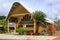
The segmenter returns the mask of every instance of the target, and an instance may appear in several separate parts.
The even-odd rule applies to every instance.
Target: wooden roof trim
[[[13,12],[15,3],[14,2],[10,10],[6,20],[8,19],[12,12]]]
[[[26,14],[14,14],[10,16],[17,16],[28,15],[32,15],[28,13],[24,13]]]
[[[21,6],[27,11],[29,12],[27,13],[31,13],[24,7],[25,6],[20,3]]]
[[[14,4],[13,2],[12,8],[10,10],[6,20],[8,19],[11,14],[11,11],[12,13],[14,9],[14,5],[16,5],[16,4],[20,6],[20,5],[27,11],[29,12],[27,13],[31,13],[22,5],[20,4],[22,3],[16,2]]]

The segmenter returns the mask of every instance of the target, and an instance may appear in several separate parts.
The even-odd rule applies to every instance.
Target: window
[[[33,25],[26,25],[26,27],[33,27]]]
[[[22,18],[20,24],[33,24],[33,19],[31,19],[31,16],[27,15],[26,14],[23,18],[23,20]]]
[[[30,17],[31,18],[29,15],[25,15],[22,20],[23,21],[30,21]]]

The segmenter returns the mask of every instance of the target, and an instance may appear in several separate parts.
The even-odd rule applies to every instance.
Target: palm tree
[[[40,25],[44,25],[42,26],[46,27],[46,18],[45,20],[46,16],[43,12],[39,11],[35,11],[34,13],[33,11],[33,16],[36,21],[37,26],[36,27],[36,32],[38,32],[38,26]]]

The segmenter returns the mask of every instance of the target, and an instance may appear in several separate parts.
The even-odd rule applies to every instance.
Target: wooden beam
[[[7,20],[7,27],[8,27],[7,31],[9,32],[9,20]]]
[[[23,14],[23,13],[19,14],[14,14],[10,16],[19,16],[28,15],[26,14],[30,15],[32,14],[26,13]]]
[[[34,19],[34,33],[36,33],[36,21]]]
[[[24,16],[18,16],[18,24],[19,24],[21,20],[23,17]]]

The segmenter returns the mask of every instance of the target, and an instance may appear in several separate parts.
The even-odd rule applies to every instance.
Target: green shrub
[[[4,27],[4,33],[8,32],[7,31],[7,27]]]
[[[19,34],[20,35],[24,35],[25,29],[23,28],[18,28],[17,31]]]
[[[2,33],[2,30],[0,30],[0,33]]]

